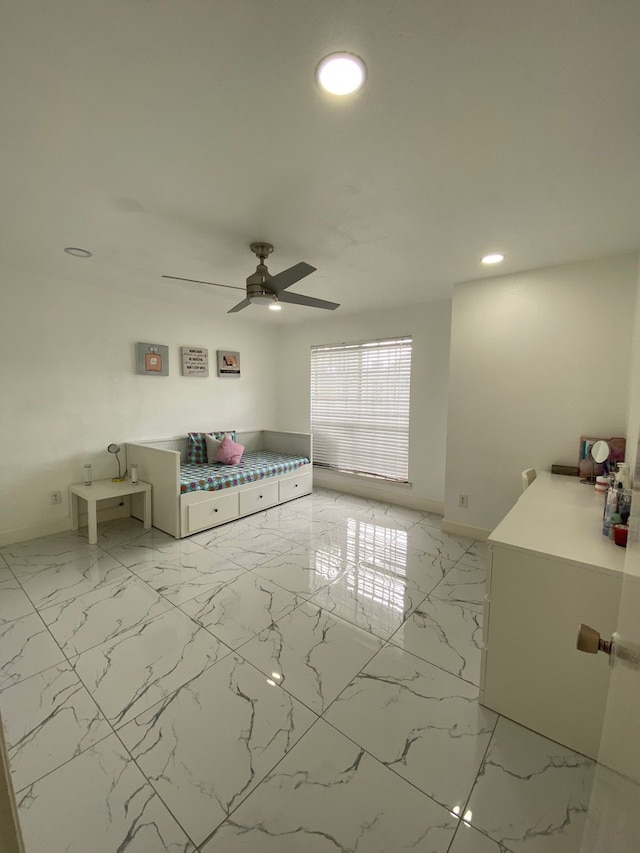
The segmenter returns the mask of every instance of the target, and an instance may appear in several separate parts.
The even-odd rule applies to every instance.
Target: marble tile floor
[[[100,524],[98,545],[89,546],[82,530],[0,548],[0,704],[27,853],[185,853],[330,853],[579,853],[595,763],[504,718],[477,703],[486,552],[482,543],[444,534],[438,516],[318,489],[312,495],[180,541],[129,518]]]

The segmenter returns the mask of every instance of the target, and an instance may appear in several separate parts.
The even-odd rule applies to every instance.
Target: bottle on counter
[[[615,484],[621,483],[623,489],[630,490],[632,486],[630,472],[628,463],[619,462],[615,476]]]
[[[613,539],[613,529],[612,531],[613,518],[618,512],[619,494],[622,490],[621,484],[610,486],[605,497],[605,501],[603,519],[602,534]]]

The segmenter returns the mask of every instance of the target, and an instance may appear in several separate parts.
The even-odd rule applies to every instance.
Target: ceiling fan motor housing
[[[263,304],[277,302],[277,297],[274,291],[273,291],[266,286],[271,277],[268,272],[267,267],[263,264],[259,264],[255,273],[249,276],[246,281],[246,289],[247,297],[252,303]]]

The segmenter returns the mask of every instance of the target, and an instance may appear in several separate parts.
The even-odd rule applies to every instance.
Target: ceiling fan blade
[[[279,294],[278,295],[278,301],[284,303],[288,303],[330,310],[334,310],[341,306],[337,303],[318,299],[299,294],[284,292]],[[269,285],[271,288],[271,283]]]
[[[251,304],[249,299],[245,298],[226,313],[234,313],[239,311]]]
[[[198,280],[194,280],[189,278],[185,278],[168,275],[162,275],[163,278],[194,283],[204,284],[207,285],[239,290],[245,291],[245,287],[240,287],[221,284]]]
[[[278,294],[298,281],[307,276],[316,270],[316,268],[304,262],[301,262],[271,277],[268,283],[268,288]]]

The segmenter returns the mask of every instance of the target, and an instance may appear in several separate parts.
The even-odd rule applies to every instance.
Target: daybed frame
[[[216,491],[198,490],[180,494],[180,463],[186,462],[187,436],[127,444],[127,466],[137,465],[139,479],[152,484],[152,525],[177,538],[181,538],[226,522],[296,498],[312,491],[312,434],[303,433],[258,430],[237,432],[236,440],[245,446],[246,451],[263,450],[309,457],[310,463],[288,473],[271,476],[261,480]]]

